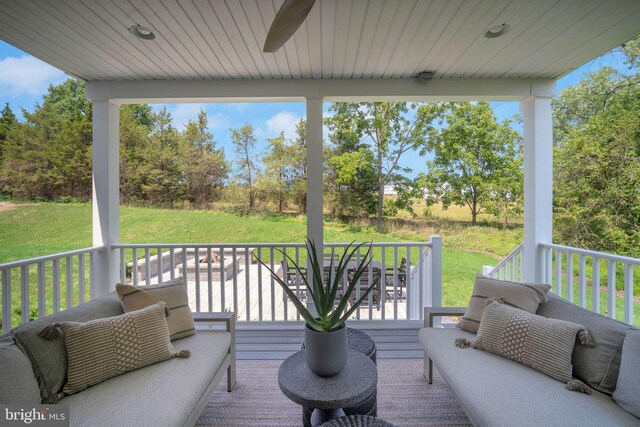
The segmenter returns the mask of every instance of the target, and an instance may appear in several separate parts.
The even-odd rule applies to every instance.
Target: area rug
[[[281,361],[238,360],[237,369],[237,385],[232,393],[226,393],[226,380],[223,380],[212,396],[197,422],[197,426],[227,426],[231,427],[246,426],[301,426],[301,407],[288,400],[279,390],[277,379],[277,371]],[[398,426],[467,426],[471,425],[452,393],[436,371],[433,385],[428,384],[422,373],[423,360],[391,359],[378,360],[378,417],[389,421]]]

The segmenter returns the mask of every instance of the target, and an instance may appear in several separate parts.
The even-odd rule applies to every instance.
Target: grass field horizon
[[[521,230],[486,227],[471,227],[458,221],[425,219],[419,218],[408,222],[404,219],[399,226],[392,219],[386,233],[378,233],[373,226],[329,221],[325,222],[325,242],[371,241],[378,242],[419,241],[427,242],[431,234],[440,234],[443,238],[443,304],[448,305],[459,304],[470,296],[475,274],[482,271],[482,265],[494,265],[521,240]],[[121,206],[121,243],[194,243],[303,242],[306,234],[306,219],[267,213],[243,216],[221,211],[157,209]],[[24,259],[92,246],[91,203],[18,203],[14,208],[0,212],[0,263]]]
[[[471,226],[465,219],[464,208],[454,208],[444,212],[438,207],[431,208],[431,217],[389,219],[385,224],[386,233],[377,232],[369,220],[350,223],[325,220],[325,242],[371,241],[376,242],[427,242],[432,234],[440,234],[443,239],[443,306],[465,306],[469,300],[475,276],[486,265],[495,265],[518,244],[522,241],[522,226],[498,227],[489,225]],[[258,213],[251,215],[238,215],[224,211],[178,210],[121,206],[121,243],[160,243],[164,244],[195,243],[280,243],[303,242],[306,234],[306,219],[302,216],[281,215],[270,213]],[[92,246],[92,207],[90,203],[16,203],[16,207],[0,212],[0,263],[53,254]],[[606,289],[602,289],[601,312],[606,313]],[[640,324],[640,304],[634,310],[635,324]],[[20,296],[19,283],[15,282],[12,299]],[[622,298],[617,298],[618,316],[622,313]],[[587,305],[591,308],[591,290],[587,294]],[[32,296],[31,307],[35,307],[37,299]],[[577,303],[577,287],[574,293]]]

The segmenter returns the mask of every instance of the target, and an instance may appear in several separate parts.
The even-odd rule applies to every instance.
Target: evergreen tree
[[[291,182],[290,197],[292,202],[298,209],[301,213],[306,213],[307,175],[307,169],[306,148],[307,141],[306,122],[302,117],[296,125],[295,133],[295,137],[292,141],[288,150],[291,164]]]
[[[257,168],[255,164],[255,151],[256,140],[254,130],[251,125],[247,124],[237,129],[231,129],[231,138],[236,154],[236,178],[247,193],[248,205],[249,210],[253,210],[255,206],[255,181],[257,173]]]
[[[10,131],[15,127],[18,122],[16,117],[12,111],[10,107],[8,101],[0,114],[0,165],[2,164],[4,148],[4,144]]]
[[[208,119],[205,111],[201,109],[196,120],[192,120],[188,122],[182,134],[180,154],[180,170],[184,179],[186,198],[194,205],[200,208],[208,208],[213,200],[219,196],[224,183],[228,175],[229,168],[224,156],[224,150],[216,148],[216,143],[213,135],[208,130]]]
[[[278,212],[283,212],[291,183],[291,165],[290,148],[286,143],[283,131],[277,138],[267,138],[269,144],[266,152],[263,158],[263,162],[265,169],[258,186],[268,200],[273,201],[276,206]]]

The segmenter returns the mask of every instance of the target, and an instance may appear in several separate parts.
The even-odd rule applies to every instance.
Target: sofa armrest
[[[236,319],[236,314],[233,312],[196,312],[192,313],[194,322],[207,323],[225,322],[227,325],[228,332],[232,323],[235,327]]]
[[[229,346],[230,364],[227,374],[227,385],[228,391],[232,391],[235,385],[236,379],[236,319],[237,317],[235,312],[200,312],[192,314],[195,323],[213,323],[224,322],[226,325],[226,330],[230,333],[231,337],[230,348]]]
[[[424,307],[424,327],[433,327],[433,320],[435,317],[450,316],[460,316],[464,315],[466,311],[466,307]]]
[[[435,317],[450,316],[460,316],[464,315],[466,311],[466,307],[424,307],[424,327],[433,327],[433,320]],[[433,362],[432,362],[425,350],[424,355],[424,375],[430,385],[432,384],[433,378]]]

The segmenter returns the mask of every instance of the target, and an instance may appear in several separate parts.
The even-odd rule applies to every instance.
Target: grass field
[[[389,241],[428,241],[429,235],[438,232],[443,236],[444,247],[443,266],[443,304],[448,305],[465,304],[469,298],[475,274],[481,271],[483,265],[493,265],[518,242],[517,230],[500,230],[489,227],[470,227],[446,221],[436,225],[433,220],[425,219],[393,226],[390,233],[377,233],[373,227],[366,225],[350,225],[334,222],[327,222],[325,228],[325,241],[332,242],[368,241],[382,242]],[[240,216],[218,211],[190,211],[121,207],[121,243],[188,243],[303,242],[306,232],[306,219],[274,215]],[[0,263],[50,254],[91,246],[91,204],[78,204],[39,203],[19,205],[15,208],[0,213]],[[472,247],[481,242],[477,249]],[[18,289],[13,295],[20,295]]]
[[[368,221],[352,224],[327,221],[325,225],[325,241],[331,242],[371,241],[380,242],[414,241],[426,242],[433,233],[443,236],[443,304],[449,306],[465,306],[469,299],[475,274],[482,271],[482,265],[494,265],[522,240],[522,227],[517,225],[512,227],[480,226],[472,227],[464,219],[462,207],[445,211],[456,217],[440,218],[432,206],[432,216],[428,218],[401,218],[388,221],[385,225],[387,233],[377,233]],[[241,216],[219,211],[183,211],[160,209],[121,207],[121,243],[190,243],[303,242],[306,234],[305,218],[268,214]],[[0,263],[92,246],[91,204],[36,203],[19,205],[13,209],[0,211]],[[19,306],[19,281],[15,275],[13,290],[14,306]],[[606,312],[606,292],[601,295],[602,313]],[[622,298],[618,297],[617,314],[622,317]],[[66,293],[63,285],[61,289],[62,305],[64,309]],[[636,323],[640,323],[640,304],[635,311]],[[31,297],[31,307],[37,307],[37,295]],[[61,266],[63,284],[66,265],[64,259]],[[591,287],[587,294],[587,304],[591,306]],[[73,265],[72,274],[77,279],[77,265]],[[31,274],[33,283],[36,276],[34,270]],[[601,275],[606,279],[606,268]],[[53,307],[47,306],[47,314]]]

